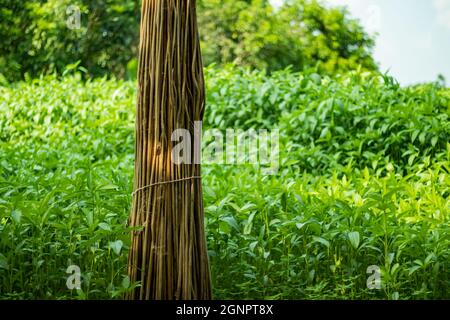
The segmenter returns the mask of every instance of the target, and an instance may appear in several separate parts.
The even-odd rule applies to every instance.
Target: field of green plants
[[[267,75],[263,72],[228,67],[207,69],[207,107],[204,128],[280,129],[280,169],[276,175],[265,175],[255,166],[208,165],[203,168],[207,236],[215,298],[228,299],[449,299],[450,285],[450,177],[450,90],[433,84],[401,88],[392,77],[358,72],[344,76],[322,77],[313,73],[296,73],[286,70]],[[0,87],[0,299],[118,299],[132,286],[127,277],[127,253],[130,235],[126,225],[130,210],[133,174],[136,85],[130,81],[99,79],[83,82],[76,73],[59,78],[52,76]],[[66,268],[71,265],[81,266],[82,290],[68,290]],[[381,289],[371,291],[367,286],[370,265],[381,269]]]

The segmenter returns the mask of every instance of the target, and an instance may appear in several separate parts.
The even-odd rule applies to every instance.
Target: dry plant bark
[[[141,285],[127,295],[128,299],[184,299],[211,299],[211,285],[204,229],[204,213],[200,175],[200,165],[190,164],[177,165],[172,162],[172,148],[177,142],[171,142],[172,131],[180,128],[187,129],[194,137],[194,121],[202,120],[204,111],[205,91],[203,71],[196,17],[196,0],[143,0],[140,37],[140,49],[138,79],[139,83],[136,123],[136,151],[133,207],[129,222],[131,227],[138,227],[133,233],[129,257],[129,277],[132,282],[139,282]],[[194,150],[194,139],[192,139],[192,150]]]

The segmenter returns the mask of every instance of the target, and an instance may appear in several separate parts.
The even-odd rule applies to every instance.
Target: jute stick
[[[195,0],[143,0],[140,39],[140,49],[138,79],[139,85],[136,122],[136,147],[135,176],[132,211],[129,221],[130,227],[142,227],[133,233],[129,257],[129,276],[131,281],[141,283],[138,287],[127,295],[127,299],[211,299],[211,285],[204,229],[204,217],[200,165],[190,164],[177,165],[172,162],[172,151],[174,142],[171,141],[172,132],[177,129],[187,129],[194,137],[194,122],[202,120],[203,116],[205,95],[203,71],[197,26]]]

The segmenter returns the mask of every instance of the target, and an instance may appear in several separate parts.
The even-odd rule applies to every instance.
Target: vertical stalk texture
[[[129,223],[131,227],[137,227],[133,232],[129,258],[128,272],[131,281],[141,284],[126,296],[130,299],[152,300],[169,299],[211,299],[211,286],[204,227],[204,213],[201,180],[193,177],[200,176],[200,165],[190,164],[175,165],[172,160],[172,149],[175,142],[171,141],[172,132],[177,129],[187,129],[191,133],[192,149],[194,151],[194,121],[200,121],[203,117],[205,94],[204,78],[197,25],[195,0],[143,0],[140,37],[140,49],[138,79],[139,85],[136,121],[136,151],[133,205]]]

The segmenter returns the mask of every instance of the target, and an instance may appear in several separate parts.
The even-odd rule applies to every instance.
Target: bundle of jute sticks
[[[211,286],[204,227],[204,217],[200,165],[196,164],[176,164],[172,158],[172,152],[175,142],[170,138],[175,129],[186,129],[194,135],[194,121],[202,121],[205,101],[205,91],[203,71],[196,17],[196,0],[142,0],[142,8],[138,80],[138,95],[136,125],[136,151],[133,202],[129,223],[134,230],[129,255],[129,275],[131,282],[140,284],[134,290],[127,294],[127,299],[184,299],[211,299]]]

